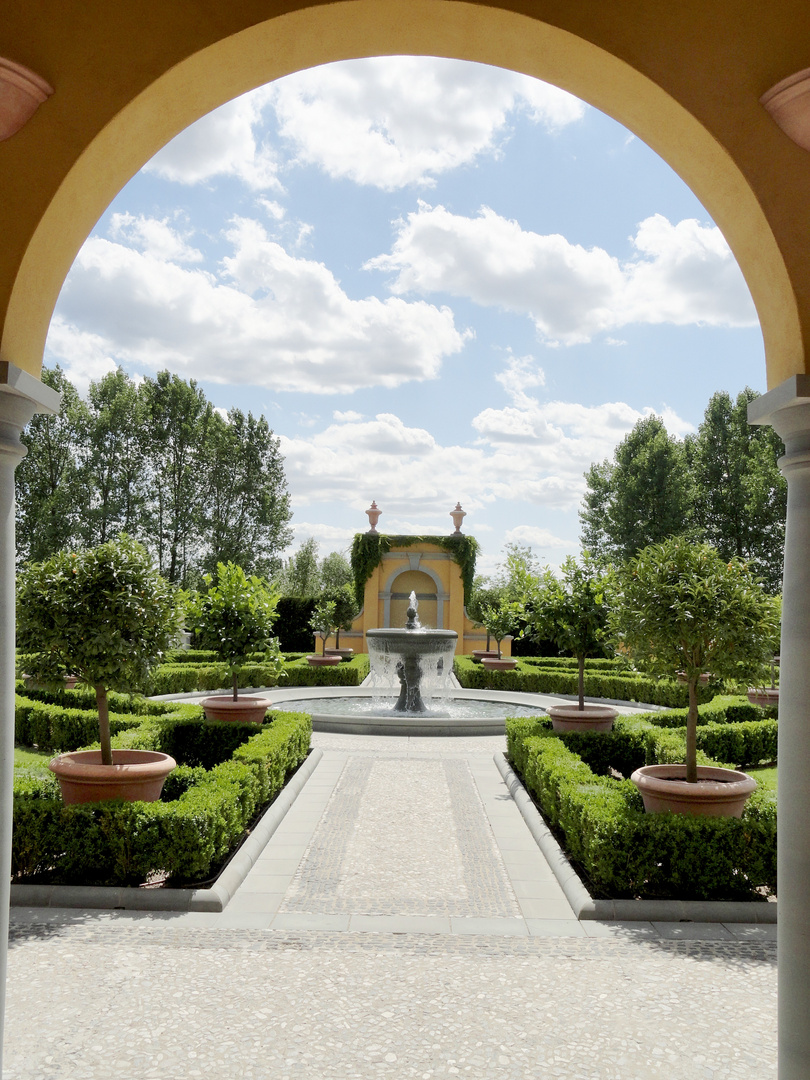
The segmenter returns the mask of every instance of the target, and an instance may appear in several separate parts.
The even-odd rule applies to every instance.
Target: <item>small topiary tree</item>
[[[697,687],[701,672],[710,671],[717,677],[746,681],[770,655],[778,629],[778,604],[743,562],[735,558],[726,563],[712,547],[679,536],[644,549],[619,572],[616,602],[612,618],[614,635],[629,654],[654,674],[669,675],[680,669],[686,674],[689,698],[686,752],[686,781],[697,783],[696,733],[698,712]]]
[[[17,580],[17,646],[31,655],[26,662],[32,676],[45,683],[61,680],[67,670],[95,689],[98,712],[102,763],[112,765],[107,691],[142,691],[153,666],[158,663],[177,635],[181,617],[176,590],[157,573],[144,547],[123,533],[118,539],[78,553],[61,552],[20,572]]]
[[[335,629],[336,623],[336,604],[334,600],[320,600],[316,606],[309,624],[314,633],[322,639],[322,655],[325,655],[326,642]]]
[[[283,660],[276,640],[272,635],[279,595],[262,579],[254,575],[246,576],[242,568],[231,562],[218,564],[216,582],[210,574],[205,575],[204,580],[208,588],[207,592],[190,597],[187,606],[189,621],[201,636],[204,647],[212,648],[226,665],[232,682],[233,700],[238,700],[238,678],[241,668],[250,661],[256,653],[264,653],[263,662],[270,667],[267,681],[276,680],[282,674]]]
[[[588,553],[584,552],[580,562],[570,555],[561,565],[561,577],[556,577],[548,567],[540,580],[526,612],[528,636],[552,640],[561,652],[573,655],[578,661],[578,708],[584,712],[584,666],[586,657],[603,656],[608,632],[608,607],[606,593],[608,579]]]
[[[504,637],[515,632],[522,614],[522,606],[516,602],[487,603],[483,602],[479,609],[480,619],[487,631],[488,635],[495,639],[497,645],[498,659],[501,659],[501,643]]]
[[[351,583],[343,585],[339,590],[327,594],[327,599],[335,602],[335,648],[340,649],[339,637],[341,630],[347,631],[351,629],[354,620],[358,614],[359,610],[353,586]]]

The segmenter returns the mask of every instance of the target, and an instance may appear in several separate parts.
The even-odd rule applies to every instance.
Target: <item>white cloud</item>
[[[224,105],[203,117],[179,134],[151,159],[144,169],[169,180],[190,185],[209,180],[215,176],[232,175],[252,188],[283,190],[277,176],[278,164],[272,147],[257,142],[254,129],[259,123],[268,99],[268,89],[261,88]]]
[[[624,263],[600,248],[585,248],[559,235],[541,235],[524,229],[484,206],[476,218],[467,218],[420,201],[418,209],[397,223],[397,236],[391,253],[368,260],[365,268],[395,273],[390,287],[397,296],[411,291],[424,295],[439,292],[468,298],[483,306],[494,306],[531,316],[542,339],[549,343],[576,344],[590,341],[595,335],[634,323],[706,324],[720,326],[756,326],[756,314],[741,272],[718,228],[687,219],[675,225],[659,214],[642,221],[633,240],[638,256]]]
[[[547,529],[528,525],[519,525],[507,531],[504,536],[504,544],[514,543],[525,544],[539,549],[556,548],[564,548],[569,549],[576,547],[577,541],[560,538]]]
[[[497,153],[499,136],[503,133],[511,113],[521,110],[550,132],[580,119],[586,110],[582,102],[556,87],[503,69],[439,58],[402,56],[372,58],[331,64],[290,75],[273,85],[271,92],[281,134],[294,145],[297,161],[318,166],[334,178],[346,178],[390,191],[412,183],[433,186],[437,175],[474,161],[479,155]]]
[[[94,236],[84,245],[66,282],[59,303],[59,332],[50,334],[49,348],[58,360],[70,356],[77,365],[82,357],[97,365],[102,355],[111,362],[148,370],[164,368],[219,383],[248,384],[279,390],[337,393],[375,386],[396,387],[406,382],[437,377],[444,357],[461,349],[467,335],[456,330],[451,310],[419,301],[413,304],[398,298],[351,300],[324,264],[290,255],[256,221],[236,218],[227,234],[232,250],[219,274],[180,265],[154,254]],[[165,234],[132,221],[116,228],[142,242],[146,233]],[[82,327],[92,326],[95,334],[88,336]]]
[[[335,410],[332,415],[333,419],[338,422],[354,422],[362,420],[363,418],[362,414],[352,410],[341,411],[339,410]]]
[[[167,218],[159,220],[141,215],[137,216],[127,213],[114,213],[111,218],[109,230],[110,238],[155,257],[160,260],[186,263],[202,262],[203,256],[199,250],[190,246],[187,242],[188,237],[171,227]]]
[[[381,413],[372,419],[342,420],[305,437],[280,436],[289,485],[299,505],[336,502],[356,509],[359,520],[373,497],[387,516],[383,525],[387,532],[399,521],[410,531],[426,531],[436,526],[450,530],[448,513],[458,499],[469,513],[503,499],[561,511],[576,508],[584,491],[584,473],[591,463],[611,456],[616,445],[651,408],[639,412],[621,401],[591,407],[565,402],[542,403],[522,393],[518,403],[499,410],[487,408],[472,421],[480,437],[474,446],[444,445],[422,428],[408,426],[394,413]],[[686,431],[690,427],[669,410],[666,417],[669,430]],[[541,530],[545,546],[564,546],[569,543]]]

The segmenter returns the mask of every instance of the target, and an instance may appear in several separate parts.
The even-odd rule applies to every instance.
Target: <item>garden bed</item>
[[[669,814],[645,815],[637,789],[626,777],[640,765],[683,760],[686,738],[681,711],[618,718],[611,733],[555,735],[545,719],[507,721],[508,758],[593,897],[614,899],[631,898],[682,900],[763,900],[776,893],[776,802],[773,790],[761,787],[754,793],[740,819],[694,817]],[[777,722],[741,698],[719,698],[701,709],[698,744],[701,763],[743,766],[776,760]]]
[[[113,747],[151,749],[171,754],[180,764],[167,780],[159,803],[115,802],[64,806],[52,775],[36,768],[15,770],[12,875],[16,882],[118,886],[140,885],[160,879],[171,885],[200,882],[212,878],[239,844],[252,823],[272,803],[309,751],[312,721],[304,713],[276,713],[258,732],[253,724],[212,725],[204,723],[200,707],[145,701],[111,694]],[[87,731],[95,717],[83,692],[67,691],[53,696],[40,691],[36,697],[18,696],[16,706],[17,742],[48,750],[73,750],[88,744]]]

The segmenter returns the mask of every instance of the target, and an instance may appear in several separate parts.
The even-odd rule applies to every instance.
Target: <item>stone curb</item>
[[[308,756],[260,819],[248,838],[229,862],[213,886],[199,889],[142,889],[126,887],[35,885],[12,884],[10,906],[29,907],[119,909],[149,911],[196,911],[219,912],[224,910],[255,863],[323,756],[323,750],[315,749]]]
[[[738,901],[718,901],[618,900],[593,899],[562,850],[503,753],[497,752],[494,756],[494,761],[525,821],[559,883],[578,920],[667,922],[740,923],[776,924],[777,920],[777,903],[762,903]]]

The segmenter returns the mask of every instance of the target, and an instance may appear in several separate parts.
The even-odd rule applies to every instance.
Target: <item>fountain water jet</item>
[[[371,668],[367,685],[374,691],[399,690],[399,696],[390,712],[407,716],[437,716],[442,714],[428,708],[423,699],[422,690],[434,697],[447,694],[452,685],[451,679],[457,635],[456,631],[422,627],[418,617],[418,603],[415,592],[410,593],[407,620],[403,628],[381,628],[368,630],[366,634]]]

